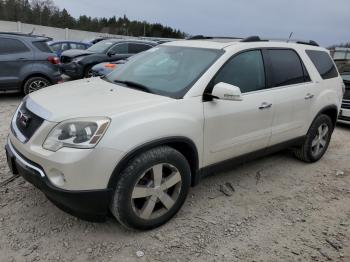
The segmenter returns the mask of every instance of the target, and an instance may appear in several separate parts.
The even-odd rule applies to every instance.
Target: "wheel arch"
[[[184,137],[169,137],[165,138],[159,139],[149,142],[137,147],[125,155],[122,160],[118,163],[113,172],[109,180],[108,184],[108,188],[115,188],[116,184],[117,184],[119,179],[119,175],[122,171],[134,157],[144,152],[157,147],[162,146],[168,146],[180,152],[187,160],[190,166],[191,172],[191,183],[192,187],[195,184],[197,172],[199,168],[198,150],[195,144],[191,139]]]
[[[315,121],[315,120],[319,115],[324,114],[330,117],[332,121],[333,125],[333,129],[336,125],[338,117],[338,113],[339,111],[337,106],[335,105],[328,105],[320,110],[316,116],[313,121]]]

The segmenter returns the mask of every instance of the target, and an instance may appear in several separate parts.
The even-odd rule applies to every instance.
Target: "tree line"
[[[115,34],[134,36],[160,37],[171,38],[183,38],[187,35],[185,33],[159,23],[151,23],[138,21],[134,20],[134,21],[129,20],[126,15],[119,17],[114,16],[110,18],[95,18],[84,15],[78,18],[72,17],[66,9],[59,9],[52,0],[0,0],[0,20],[13,21],[20,21],[24,23],[63,28],[67,28],[81,30],[96,32]]]

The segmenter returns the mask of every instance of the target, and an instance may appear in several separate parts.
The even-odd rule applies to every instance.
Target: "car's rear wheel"
[[[179,152],[172,148],[164,146],[152,149],[137,156],[131,160],[125,170],[121,172],[119,181],[118,181],[111,206],[111,211],[120,223],[126,227],[144,230],[155,228],[165,223],[175,215],[181,207],[185,200],[190,186],[191,174],[189,165],[185,157]]]
[[[42,77],[32,77],[28,79],[27,79],[23,87],[23,91],[26,95],[30,93],[34,92],[51,85],[51,84],[46,78]]]
[[[315,162],[322,158],[326,151],[329,145],[332,134],[334,128],[333,123],[330,117],[322,114],[317,117],[312,124],[307,134],[304,142],[302,146],[294,150],[295,156],[299,159],[305,162]]]

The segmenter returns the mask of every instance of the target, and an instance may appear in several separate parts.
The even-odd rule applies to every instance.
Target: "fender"
[[[325,113],[327,115],[330,117],[333,123],[333,127],[335,128],[338,117],[339,111],[338,107],[334,104],[330,105],[329,105],[325,107],[324,107],[318,112],[310,125],[308,130],[309,130],[311,126],[318,116]],[[336,113],[337,114],[332,113],[335,109]]]
[[[197,148],[193,141],[185,137],[168,137],[159,139],[149,142],[137,147],[125,155],[122,160],[118,163],[113,172],[109,180],[108,184],[108,188],[115,188],[116,184],[118,183],[119,175],[122,171],[128,165],[129,161],[137,155],[141,153],[156,147],[159,146],[167,145],[176,149],[184,155],[188,161],[191,169],[191,173],[192,184],[194,183],[197,172],[199,167],[198,152]],[[183,150],[179,150],[176,145],[180,145],[182,144],[191,149],[192,152],[183,152]]]

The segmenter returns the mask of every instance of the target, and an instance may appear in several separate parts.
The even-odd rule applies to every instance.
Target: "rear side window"
[[[37,42],[33,42],[33,45],[39,50],[46,53],[51,53],[52,51],[48,45],[47,42],[43,41],[35,41]]]
[[[16,39],[2,38],[0,38],[0,54],[4,55],[7,54],[21,53],[25,52],[29,52],[30,50],[25,44],[20,41]]]
[[[338,72],[332,60],[327,52],[322,51],[310,50],[305,51],[315,66],[319,73],[323,79],[329,79],[333,78],[338,77]]]
[[[129,50],[128,45],[130,44],[125,43],[123,44],[118,44],[111,48],[109,51],[114,53],[117,54],[126,54],[130,53],[127,51]]]
[[[129,43],[129,53],[134,54],[142,52],[147,50],[151,48],[153,46],[148,45],[135,43],[131,43],[130,45]]]
[[[296,52],[292,50],[287,49],[268,50],[269,57],[272,77],[271,82],[271,87],[276,87],[301,83],[309,81],[309,78],[305,68]],[[305,70],[305,76],[303,75]]]
[[[213,86],[218,83],[222,82],[234,85],[240,88],[242,93],[245,93],[260,90],[265,88],[265,73],[263,60],[262,55],[260,50],[255,50],[242,53],[235,56],[225,64],[216,76],[213,81]]]

